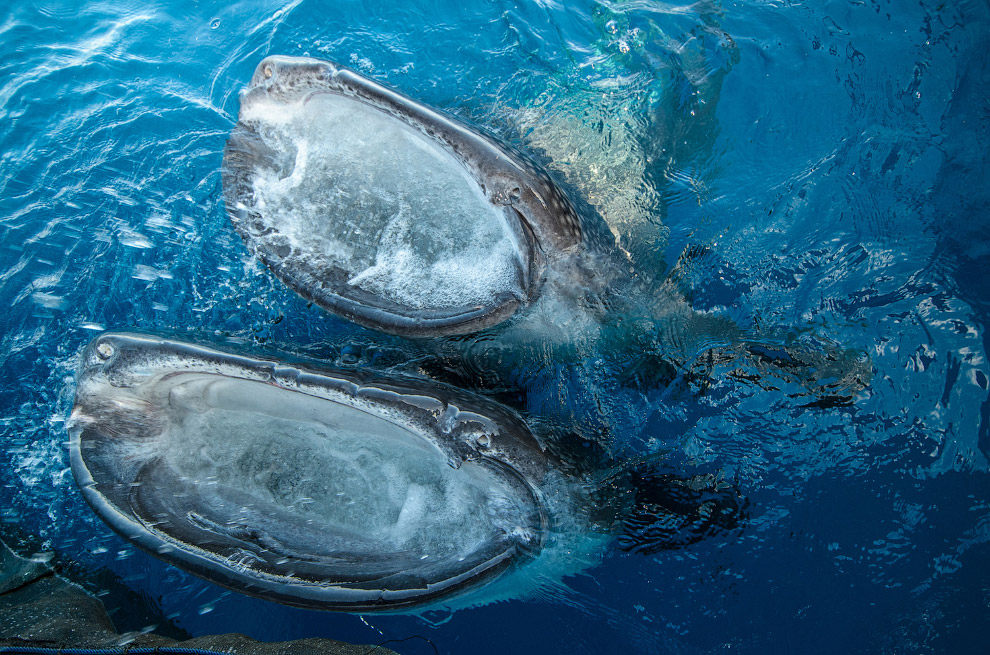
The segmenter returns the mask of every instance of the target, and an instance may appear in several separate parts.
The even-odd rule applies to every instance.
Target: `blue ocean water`
[[[139,597],[166,624],[195,635],[234,631],[267,640],[323,636],[364,643],[424,636],[442,653],[980,652],[990,625],[990,402],[987,328],[990,317],[990,56],[990,9],[985,2],[644,2],[206,2],[11,2],[0,11],[0,329],[0,535],[57,551],[68,570],[103,597],[125,631],[145,628],[124,606]],[[672,381],[623,385],[625,364],[587,351],[579,364],[541,361],[501,381],[526,416],[572,422],[621,457],[661,455],[687,473],[717,471],[748,500],[740,528],[679,548],[645,556],[608,548],[587,570],[566,580],[569,592],[417,616],[353,616],[291,609],[229,592],[162,564],[118,538],[89,510],[71,479],[65,444],[77,353],[101,329],[136,330],[265,353],[280,352],[339,363],[343,352],[382,352],[380,360],[408,370],[409,345],[326,315],[285,288],[249,255],[225,216],[220,187],[221,150],[237,116],[239,90],[269,53],[330,58],[462,118],[539,157],[559,181],[605,220],[636,275],[663,280],[685,252],[694,253],[679,274],[692,306],[764,334],[803,334],[862,355],[872,373],[851,403],[812,403],[799,381],[741,362],[709,362],[702,343]],[[416,639],[391,645],[405,653],[434,652],[430,643]],[[467,361],[484,343],[461,340]]]

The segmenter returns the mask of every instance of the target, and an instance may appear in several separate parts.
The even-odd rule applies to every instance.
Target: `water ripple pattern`
[[[364,644],[423,634],[443,653],[978,652],[986,646],[990,581],[990,181],[990,11],[984,1],[686,2],[607,1],[363,2],[358,0],[110,1],[10,0],[0,11],[0,332],[0,536],[23,550],[54,549],[69,572],[111,606],[130,607],[114,615],[121,632],[153,626],[194,635],[233,631],[268,640],[326,636]],[[94,517],[72,482],[65,444],[76,358],[84,343],[104,329],[141,331],[263,355],[277,353],[443,379],[508,403],[544,434],[566,436],[604,462],[638,457],[681,475],[718,477],[746,499],[740,527],[682,547],[642,555],[609,548],[535,596],[462,610],[364,618],[291,609],[224,591],[135,550]],[[332,59],[476,125],[541,161],[580,208],[602,218],[602,240],[628,271],[631,284],[615,293],[574,291],[587,317],[555,323],[552,305],[532,319],[568,337],[550,344],[538,336],[509,343],[490,332],[422,344],[361,329],[305,303],[251,257],[225,217],[219,178],[223,147],[238,114],[238,94],[260,59],[272,53]],[[799,370],[786,358],[794,351],[821,355]],[[621,312],[648,299],[651,322]]]

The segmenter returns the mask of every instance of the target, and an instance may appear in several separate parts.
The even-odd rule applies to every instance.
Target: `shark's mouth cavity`
[[[421,382],[400,384],[372,382],[346,372],[316,373],[178,343],[110,333],[93,342],[84,356],[70,433],[73,472],[91,506],[116,530],[153,554],[227,587],[301,606],[359,611],[398,609],[427,603],[492,579],[510,567],[540,553],[547,521],[531,479],[546,470],[542,450],[522,423],[508,411],[485,400]]]
[[[242,93],[239,120],[225,149],[223,179],[228,214],[250,250],[292,289],[321,306],[357,322],[392,333],[423,336],[471,332],[501,322],[539,294],[546,251],[579,242],[581,232],[570,204],[544,173],[527,160],[467,126],[361,76],[317,60],[274,57],[263,61],[251,85]]]

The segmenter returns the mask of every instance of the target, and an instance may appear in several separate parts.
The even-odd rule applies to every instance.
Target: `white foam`
[[[255,103],[245,108],[242,120],[254,126],[267,145],[280,155],[278,170],[259,168],[254,179],[254,203],[264,223],[283,237],[311,264],[328,263],[350,272],[349,284],[415,308],[458,306],[491,302],[499,293],[521,294],[521,256],[501,209],[494,207],[462,164],[437,143],[399,120],[357,100],[323,92],[295,104]]]

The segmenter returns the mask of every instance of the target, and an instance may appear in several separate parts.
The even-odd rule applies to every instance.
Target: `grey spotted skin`
[[[449,598],[489,582],[540,555],[549,522],[538,490],[550,466],[543,448],[523,422],[508,409],[477,396],[420,380],[386,380],[345,370],[321,370],[236,355],[189,344],[138,335],[104,333],[83,352],[69,430],[71,470],[87,501],[110,527],[151,554],[209,580],[241,592],[300,607],[347,611],[397,611]]]
[[[293,290],[323,308],[368,327],[406,336],[433,336],[471,333],[500,323],[539,298],[549,265],[582,249],[582,226],[575,208],[546,172],[532,161],[459,120],[332,62],[308,58],[272,56],[260,62],[247,88],[242,92],[240,118],[225,148],[223,176],[226,211],[250,250]],[[271,232],[277,229],[259,219],[260,209],[253,203],[255,176],[259,166],[277,167],[278,155],[259,139],[246,115],[257,103],[304,103],[317,94],[334,94],[355,100],[410,127],[451,154],[477,184],[489,204],[501,212],[519,250],[521,272],[518,291],[500,293],[490,300],[455,306],[412,306],[351,285],[352,275],[331,266],[315,265],[305,252],[297,252]]]

